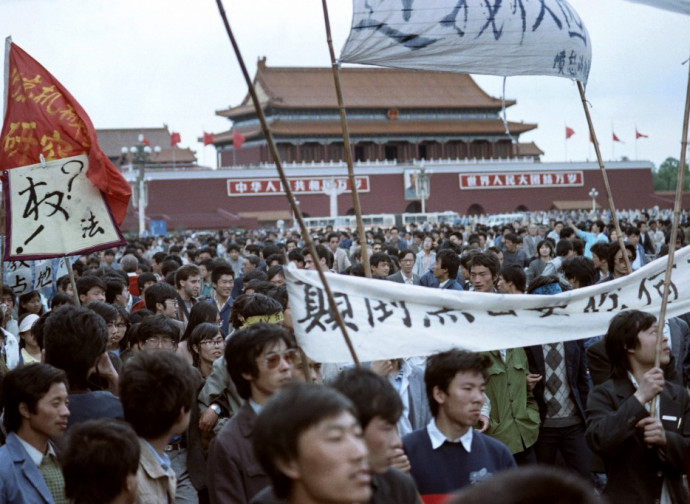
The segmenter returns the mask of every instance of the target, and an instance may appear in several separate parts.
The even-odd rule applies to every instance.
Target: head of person
[[[603,232],[605,228],[605,224],[604,223],[601,219],[597,219],[592,223],[591,228],[591,232],[597,234],[601,233]]]
[[[122,257],[120,261],[121,269],[126,273],[136,273],[138,268],[139,262],[137,258],[134,254],[127,254]]]
[[[150,286],[146,291],[144,297],[146,308],[154,313],[161,314],[171,318],[175,317],[177,313],[177,292],[173,286],[164,282],[160,282]]]
[[[20,337],[19,346],[21,348],[25,348],[27,345],[27,340],[31,343],[37,343],[33,337],[32,330],[33,327],[40,318],[38,315],[31,313],[26,313],[20,317],[18,321],[19,331],[19,339]]]
[[[636,227],[631,225],[625,231],[628,243],[635,246],[639,243],[640,239],[640,230]]]
[[[464,427],[470,427],[476,424],[479,418],[480,409],[484,402],[483,394],[487,377],[488,358],[478,353],[455,349],[430,356],[427,360],[424,378],[428,401],[431,413],[434,418],[447,418]]]
[[[537,253],[540,258],[554,258],[554,250],[552,242],[549,240],[541,240],[537,246]]]
[[[527,292],[528,294],[543,295],[554,295],[559,294],[565,291],[564,286],[557,275],[541,275],[530,282]]]
[[[336,232],[332,232],[327,235],[327,239],[328,245],[332,252],[335,253],[339,245],[340,241],[340,234]]]
[[[179,329],[164,315],[159,314],[153,316],[147,317],[137,324],[137,330],[131,333],[130,345],[138,350],[145,350],[156,351],[163,350],[173,352],[177,349],[180,336]]]
[[[57,292],[52,298],[50,302],[50,307],[51,311],[57,310],[57,309],[66,304],[73,305],[74,301],[73,296],[61,292]]]
[[[59,437],[66,429],[69,415],[68,402],[68,385],[67,376],[64,371],[48,364],[36,363],[18,367],[7,372],[2,382],[2,402],[4,410],[3,424],[7,433],[16,432],[33,431],[43,438]]]
[[[490,252],[482,252],[472,256],[472,258],[469,264],[470,280],[476,292],[493,292],[494,286],[497,281],[500,268],[500,263],[498,257],[494,254]]]
[[[210,365],[217,359],[222,356],[225,346],[225,340],[217,323],[203,322],[194,327],[187,341],[187,347],[193,359],[193,365],[198,368],[202,361]]]
[[[284,271],[284,267],[281,265],[276,265],[270,267],[267,272],[268,281],[278,286],[286,284],[286,280]]]
[[[189,313],[189,317],[187,325],[180,341],[187,341],[195,327],[202,323],[213,323],[218,329],[222,323],[219,310],[215,303],[200,302],[202,303],[195,303]]]
[[[172,352],[136,352],[125,364],[119,379],[119,391],[125,419],[134,429],[138,436],[148,440],[159,438],[164,435],[173,435],[183,433],[188,426],[191,408],[196,402],[197,379],[193,370],[181,357]]]
[[[626,263],[623,250],[622,252],[619,242],[612,242],[609,246],[607,261],[608,263],[609,273],[613,275],[614,278],[625,276],[631,272]],[[636,247],[635,247],[629,243],[625,243],[625,254],[627,254],[629,264],[632,265],[636,258]]]
[[[70,429],[65,450],[62,457],[62,470],[65,481],[65,496],[75,504],[110,503],[119,498],[124,502],[134,502],[137,494],[137,473],[139,465],[140,447],[137,436],[131,426],[122,421],[109,418],[90,420],[75,425]]]
[[[503,265],[500,271],[497,286],[499,292],[507,294],[521,294],[525,292],[526,286],[526,275],[524,269],[517,264]]]
[[[572,256],[574,253],[574,249],[572,241],[568,239],[562,239],[557,242],[556,248],[556,256],[564,258]]]
[[[507,234],[503,237],[503,242],[507,251],[510,252],[516,252],[518,243],[520,240],[517,235],[511,232]]]
[[[367,449],[362,436],[362,430],[351,401],[332,388],[317,385],[293,384],[271,399],[259,415],[255,423],[253,441],[256,458],[270,479],[274,493],[280,499],[296,501],[300,499],[315,503],[348,503],[369,501],[372,493],[367,458]]]
[[[653,367],[655,352],[657,328],[657,321],[655,316],[638,310],[626,310],[615,315],[612,319],[605,337],[606,352],[608,356],[613,377],[626,377],[628,372],[632,372],[634,366],[633,361],[649,368]],[[661,366],[668,364],[670,357],[667,344],[664,340],[663,350],[661,356]]]
[[[150,272],[142,272],[137,279],[137,283],[139,291],[139,296],[143,298],[147,289],[153,284],[157,283],[157,279],[154,273]]]
[[[103,279],[106,285],[105,302],[109,304],[115,304],[121,306],[127,306],[130,297],[128,284],[124,282],[121,278],[113,276],[108,276]]]
[[[403,249],[399,254],[401,269],[406,276],[411,275],[415,264],[416,257],[414,253],[408,249]]]
[[[237,261],[239,257],[240,253],[240,248],[239,244],[233,242],[233,243],[228,244],[227,248],[227,252],[230,257],[231,261]]]
[[[239,330],[233,334],[225,348],[225,359],[228,372],[235,385],[239,395],[246,400],[251,399],[260,404],[273,394],[292,381],[292,364],[297,352],[287,330],[277,325],[263,322],[259,322]]]
[[[391,260],[388,254],[384,252],[376,252],[370,256],[370,264],[372,275],[383,278],[387,277],[389,275],[391,267]]]
[[[369,463],[371,471],[375,473],[383,473],[387,471],[396,453],[403,446],[397,430],[397,422],[402,414],[403,408],[402,400],[394,388],[387,379],[367,369],[361,368],[354,368],[342,371],[330,385],[353,402],[364,434],[364,438],[369,452]]]
[[[562,263],[561,268],[563,272],[565,279],[571,284],[574,289],[586,287],[592,285],[596,282],[597,273],[593,260],[582,256],[576,256],[565,259]]]
[[[80,302],[83,304],[96,301],[105,302],[106,283],[99,277],[91,274],[79,277],[76,283],[77,291]]]
[[[105,320],[93,310],[84,307],[64,306],[53,313],[46,319],[42,329],[43,342],[45,353],[45,362],[65,371],[67,375],[71,390],[86,390],[93,386],[89,379],[95,372],[97,362],[106,350],[109,333]]]
[[[175,273],[175,287],[181,294],[184,293],[186,299],[199,297],[201,285],[200,272],[198,267],[193,264],[187,264],[177,269]]]
[[[305,269],[317,270],[317,266],[325,271],[330,270],[333,266],[334,257],[328,248],[321,244],[313,245],[319,258],[315,262],[307,246],[302,249],[302,253],[304,260],[304,265]]]
[[[117,323],[120,315],[116,307],[111,304],[103,302],[93,302],[83,306],[93,311],[102,317],[108,329],[108,347],[116,338],[118,341],[119,331]]]
[[[447,248],[445,248],[436,253],[436,260],[433,266],[433,273],[436,278],[442,281],[450,279],[454,279],[457,277],[457,273],[460,266],[460,258],[454,250]]]
[[[609,247],[609,243],[603,242],[595,242],[590,248],[590,250],[595,267],[595,268],[600,269],[608,270],[608,264],[607,260]]]
[[[19,296],[19,301],[18,316],[21,316],[25,314],[35,314],[39,316],[43,314],[43,307],[40,294],[38,291],[31,291]]]

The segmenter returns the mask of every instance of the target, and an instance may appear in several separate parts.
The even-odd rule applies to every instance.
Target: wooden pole
[[[246,83],[270,151],[274,160],[280,179],[291,207],[298,221],[302,235],[316,266],[317,271],[327,297],[330,309],[341,332],[356,366],[361,366],[349,336],[347,330],[324,273],[319,266],[319,257],[316,251],[314,243],[305,225],[301,211],[295,199],[282,166],[279,154],[251,79],[229,23],[221,0],[216,0],[217,5],[227,33],[236,56]]]
[[[680,215],[682,203],[682,196],[684,180],[684,168],[686,161],[686,157],[689,121],[690,119],[690,60],[688,60],[688,81],[682,133],[680,162],[678,170],[674,209],[674,216],[669,245],[662,300],[658,323],[659,324],[656,344],[655,367],[659,367],[660,363],[663,334],[668,299],[670,288],[671,275],[674,261],[674,255],[676,248],[676,241],[680,225]],[[655,403],[653,401],[652,409]]]
[[[616,231],[619,245],[629,273],[633,272],[627,255],[622,233],[616,213],[611,190],[606,171],[602,158],[598,142],[590,115],[583,85],[580,81],[577,81],[578,88],[589,128],[591,138],[595,148],[595,152],[602,176],[612,218]]]
[[[347,167],[352,196],[361,248],[361,257],[364,268],[365,276],[371,278],[371,270],[369,262],[366,238],[362,219],[362,215],[358,192],[356,187],[349,133],[349,131],[342,93],[339,68],[334,52],[327,4],[327,0],[322,0],[324,18],[328,47],[331,60],[333,74],[340,116]]]

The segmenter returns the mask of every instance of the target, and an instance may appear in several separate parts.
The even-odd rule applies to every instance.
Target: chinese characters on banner
[[[11,288],[15,295],[18,296],[36,290],[42,292],[48,297],[48,292],[56,290],[55,281],[62,276],[67,274],[67,269],[64,257],[59,259],[50,259],[35,261],[4,261],[4,276],[3,283]]]
[[[570,171],[566,172],[539,172],[471,173],[463,173],[459,175],[460,185],[460,190],[487,189],[541,188],[568,187],[576,187],[583,186],[584,176],[582,171]]]
[[[661,258],[627,276],[613,281],[551,296],[537,295],[512,295],[449,291],[416,286],[401,288],[396,283],[327,273],[328,282],[359,359],[364,361],[428,355],[455,347],[476,351],[487,351],[579,339],[605,334],[611,318],[624,309],[638,309],[657,315],[660,309],[667,258]],[[351,357],[330,309],[319,279],[315,273],[297,269],[292,265],[285,269],[290,303],[297,340],[308,356],[318,362],[350,362]],[[669,318],[690,311],[690,246],[676,252],[667,314]],[[519,327],[529,327],[529,331],[515,331]]]
[[[102,194],[86,175],[89,161],[85,154],[48,162],[44,166],[37,164],[9,170],[3,173],[3,188],[8,226],[5,259],[38,259],[80,254],[124,244],[124,240],[111,215]]]
[[[273,179],[227,179],[227,186],[228,196],[272,195],[285,195],[281,181],[277,178]],[[350,185],[348,177],[304,177],[302,178],[292,178],[288,179],[291,189],[294,194],[324,194],[328,189],[328,184],[333,180],[339,189],[350,190]],[[355,178],[355,183],[359,192],[370,192],[369,176],[359,176]]]

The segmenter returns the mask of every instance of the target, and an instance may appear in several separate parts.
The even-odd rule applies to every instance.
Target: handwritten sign
[[[15,260],[48,258],[80,254],[124,244],[124,240],[114,222],[102,195],[86,175],[88,168],[88,157],[83,155],[47,162],[44,168],[40,163],[6,171],[3,176],[5,203],[9,226],[5,259]]]
[[[339,59],[344,62],[377,65],[389,67],[509,76],[514,75],[547,75],[576,79],[586,84],[591,64],[591,42],[586,27],[577,13],[566,0],[440,0],[431,2],[427,0],[354,0],[352,28]]]
[[[626,309],[638,309],[658,315],[662,297],[666,258],[661,258],[626,277],[609,282],[552,296],[534,295],[513,295],[450,291],[416,286],[401,286],[393,282],[332,274],[327,275],[330,288],[359,358],[363,361],[429,355],[455,346],[478,352],[586,338],[605,334],[610,320],[617,313]],[[292,265],[285,270],[296,337],[300,345],[312,359],[322,362],[349,362],[351,357],[330,309],[318,276],[313,272],[297,269]],[[690,245],[676,253],[667,313],[670,317],[690,311]]]

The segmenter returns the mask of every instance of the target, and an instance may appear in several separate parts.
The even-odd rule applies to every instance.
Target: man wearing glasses
[[[234,333],[225,350],[225,359],[228,372],[245,403],[221,430],[211,444],[208,459],[208,484],[211,503],[247,503],[261,490],[270,484],[269,479],[256,460],[252,448],[252,434],[257,415],[271,396],[292,381],[292,363],[298,353],[287,331],[279,326],[266,323],[258,323]]]
[[[388,280],[399,283],[402,283],[410,285],[420,285],[420,279],[418,275],[413,273],[416,258],[414,253],[410,250],[406,249],[401,251],[399,255],[401,267],[400,271],[392,275],[388,276]]]
[[[224,264],[215,267],[211,274],[211,279],[213,290],[213,294],[208,302],[215,303],[218,308],[221,319],[221,329],[224,335],[229,335],[229,320],[231,308],[233,303],[233,299],[231,295],[234,284],[234,278],[235,274],[231,266]]]

